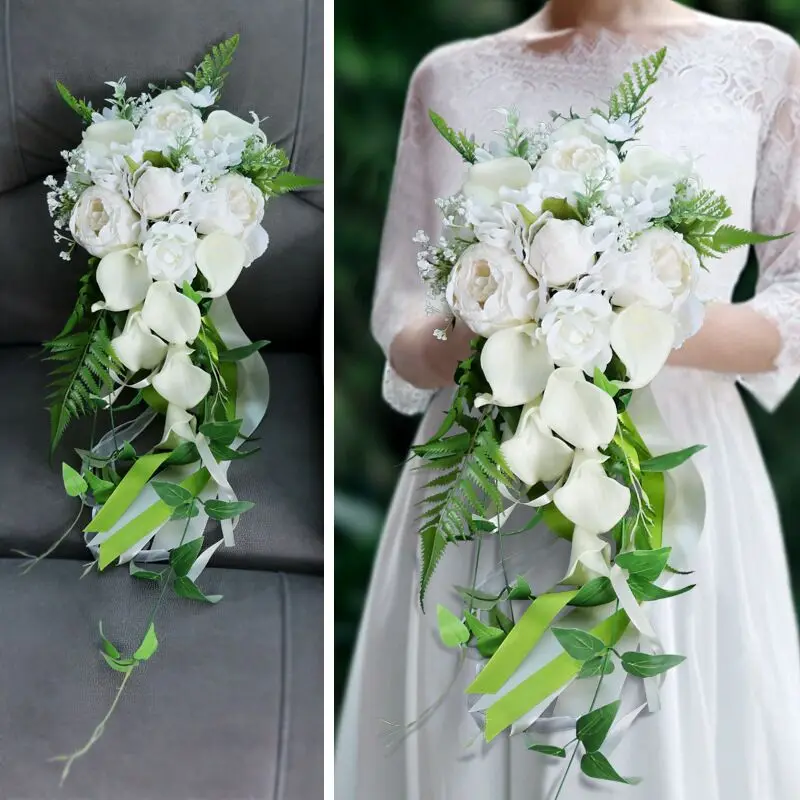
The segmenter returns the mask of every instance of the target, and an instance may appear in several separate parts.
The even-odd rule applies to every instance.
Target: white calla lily
[[[173,449],[185,441],[193,441],[196,433],[196,417],[178,405],[169,404],[166,411],[164,433],[158,447],[166,449]]]
[[[607,576],[610,570],[610,545],[597,534],[576,526],[572,536],[572,544],[569,567],[567,573],[561,582],[566,585],[581,586],[598,577]]]
[[[247,260],[247,251],[239,239],[221,231],[215,231],[202,238],[198,244],[195,256],[197,267],[207,280],[209,287],[207,297],[219,297],[227,293],[236,281]]]
[[[529,404],[523,410],[515,434],[501,444],[501,451],[508,465],[516,476],[527,485],[533,485],[541,481],[552,481],[561,477],[569,468],[574,452],[566,443],[554,436],[541,417],[539,405]]]
[[[164,365],[161,369],[152,379],[152,386],[168,403],[176,406],[181,409],[191,409],[200,403],[208,393],[211,387],[211,376],[206,372],[192,363],[190,357],[192,350],[184,345],[175,345],[169,348]]]
[[[101,259],[96,270],[96,280],[105,300],[92,306],[93,311],[103,308],[112,311],[126,311],[142,303],[152,283],[146,263],[141,257],[140,252],[136,247],[110,253]]]
[[[128,316],[122,333],[112,339],[111,343],[116,356],[125,367],[133,372],[153,369],[159,365],[166,355],[167,345],[157,336],[153,335],[143,320],[141,311],[131,311]]]
[[[508,407],[526,404],[538,398],[542,393],[554,367],[536,324],[526,324],[518,327],[500,330],[488,337],[481,353],[481,367],[492,390],[492,397],[486,400],[498,406]]]
[[[179,292],[171,281],[158,281],[153,283],[147,293],[142,310],[142,316],[145,323],[151,330],[172,344],[186,344],[195,340],[199,332],[201,324],[201,316],[199,308],[196,303]]]
[[[615,433],[617,424],[617,415],[615,403],[608,394],[591,383],[587,382],[582,371],[576,368],[558,368],[549,376],[541,404],[541,413],[544,423],[557,434],[578,449],[593,451],[608,445]]]
[[[576,451],[571,471],[566,483],[553,494],[553,501],[558,510],[578,527],[592,534],[604,533],[613,528],[626,513],[630,504],[630,490],[613,479],[607,476],[603,467],[604,456],[596,452]]]
[[[626,385],[634,389],[642,388],[651,382],[663,367],[673,348],[676,334],[674,321],[666,312],[639,303],[623,309],[616,317],[611,327],[610,339],[612,348],[625,365],[629,378]]]

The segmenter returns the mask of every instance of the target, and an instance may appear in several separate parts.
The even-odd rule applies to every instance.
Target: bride
[[[433,199],[455,192],[465,169],[427,120],[429,107],[454,126],[487,140],[499,121],[494,109],[516,106],[529,124],[548,119],[550,109],[586,111],[604,97],[631,63],[666,44],[669,51],[646,118],[643,142],[677,156],[683,148],[698,157],[697,168],[706,183],[725,195],[736,213],[731,223],[770,233],[800,230],[800,51],[791,38],[763,24],[727,21],[691,10],[669,0],[550,0],[541,12],[517,28],[437,49],[418,66],[409,89],[381,255],[372,327],[387,356],[384,396],[401,413],[426,412],[417,439],[429,439],[448,407],[454,366],[469,353],[470,331],[459,328],[443,343],[432,335],[442,318],[426,315],[413,235],[419,229],[435,232],[438,218]],[[677,448],[703,441],[708,447],[695,460],[707,488],[707,523],[694,559],[693,592],[652,606],[652,620],[668,652],[687,654],[687,662],[667,675],[659,713],[641,715],[610,756],[618,772],[643,778],[638,788],[586,780],[573,768],[561,792],[562,799],[633,797],[651,800],[792,800],[800,797],[800,665],[797,630],[776,503],[752,429],[735,383],[743,384],[768,410],[776,408],[800,375],[800,238],[791,237],[758,247],[759,279],[755,298],[735,305],[729,301],[747,255],[737,250],[712,263],[700,285],[710,304],[703,329],[680,349],[651,387]],[[565,763],[526,750],[524,735],[498,739],[486,746],[469,714],[463,690],[475,672],[437,642],[435,614],[423,614],[418,605],[416,510],[421,479],[407,466],[398,485],[378,555],[340,726],[336,771],[337,798],[357,800],[550,800],[561,781]],[[538,530],[493,560],[523,562],[534,591],[547,589],[545,575],[568,560],[569,544]],[[429,590],[429,608],[447,600],[451,585],[469,583],[473,556],[469,544],[448,550]]]

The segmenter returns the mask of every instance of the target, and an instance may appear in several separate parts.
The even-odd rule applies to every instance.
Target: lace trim
[[[398,375],[387,362],[384,369],[382,389],[383,398],[393,409],[404,415],[411,416],[424,413],[427,409],[436,391],[421,389],[407,382]]]

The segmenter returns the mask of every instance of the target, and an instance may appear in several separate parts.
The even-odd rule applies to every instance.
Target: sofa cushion
[[[260,450],[256,455],[234,462],[230,470],[231,483],[241,498],[255,501],[255,508],[241,517],[234,548],[220,548],[214,558],[214,565],[250,568],[272,568],[319,572],[322,568],[322,449],[321,376],[315,358],[301,354],[272,353],[264,350],[271,377],[271,400],[267,414],[256,434]],[[46,549],[71,523],[78,509],[77,502],[64,494],[59,465],[61,460],[78,461],[70,447],[86,447],[90,440],[90,426],[86,420],[68,433],[52,467],[48,462],[48,417],[44,410],[48,367],[39,360],[37,349],[26,347],[0,347],[0,480],[0,495],[4,506],[0,521],[0,556],[8,556],[15,548],[36,554]],[[55,553],[55,557],[89,560],[81,535],[77,529]],[[209,541],[219,537],[219,527],[209,527]]]
[[[323,705],[322,582],[319,578],[254,571],[207,569],[199,581],[207,591],[225,595],[216,607],[168,596],[156,617],[160,650],[131,680],[103,736],[86,757],[77,761],[62,791],[57,788],[61,767],[47,759],[79,748],[106,712],[122,677],[108,668],[98,655],[98,620],[103,619],[105,633],[128,652],[137,645],[157,595],[156,586],[134,580],[120,571],[79,580],[80,565],[69,561],[46,561],[26,576],[16,574],[17,560],[0,558],[0,605],[14,612],[4,615],[0,630],[4,644],[0,686],[4,712],[0,717],[0,771],[3,797],[19,800],[108,800],[307,800],[322,797],[322,709]]]

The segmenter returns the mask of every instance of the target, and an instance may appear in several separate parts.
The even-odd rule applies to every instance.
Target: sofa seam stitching
[[[5,0],[4,7],[5,42],[6,56],[7,89],[9,104],[10,132],[12,138],[20,172],[19,178],[24,184],[27,180],[27,174],[19,143],[19,139],[13,82],[11,38],[11,23],[10,0]]]
[[[295,156],[298,150],[298,145],[300,138],[301,125],[303,120],[304,99],[306,92],[307,66],[309,39],[310,16],[308,5],[309,0],[304,0],[303,46],[302,51],[301,70],[298,101],[298,107],[295,122],[295,128],[291,151],[289,169],[293,172],[295,163]]]
[[[288,700],[288,693],[291,687],[291,639],[289,632],[290,602],[286,574],[280,571],[279,578],[281,605],[281,676],[278,719],[279,717],[275,780],[273,792],[273,800],[283,800],[285,785],[285,767],[289,730],[289,721],[287,712]]]

